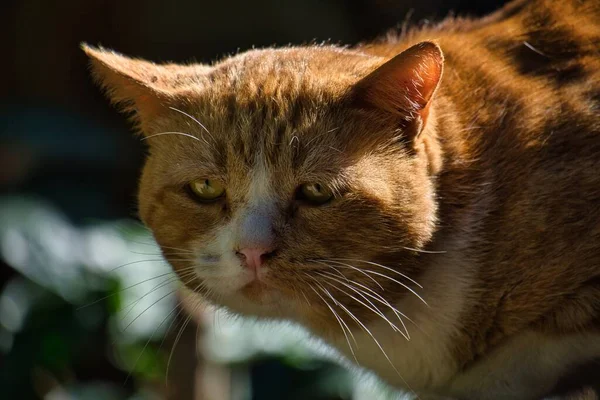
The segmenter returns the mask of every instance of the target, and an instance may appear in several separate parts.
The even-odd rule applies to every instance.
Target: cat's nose
[[[245,266],[255,272],[258,272],[259,268],[261,268],[265,261],[274,253],[273,249],[253,247],[249,247],[241,249],[237,252]]]

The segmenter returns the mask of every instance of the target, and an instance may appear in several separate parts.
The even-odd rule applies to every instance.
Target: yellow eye
[[[326,186],[319,183],[308,183],[302,185],[299,187],[298,196],[300,199],[308,202],[314,205],[321,205],[326,203],[333,198],[333,194],[330,188]]]
[[[204,201],[214,201],[218,199],[223,196],[225,192],[225,188],[223,184],[218,181],[209,179],[200,179],[190,183],[189,187],[192,192],[199,200]]]

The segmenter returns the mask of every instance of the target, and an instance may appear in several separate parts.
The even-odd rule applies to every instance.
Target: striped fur
[[[140,187],[140,213],[177,271],[189,266],[169,248],[183,248],[195,253],[196,278],[187,284],[210,300],[239,313],[297,321],[348,357],[395,386],[416,392],[424,398],[449,397],[460,399],[537,399],[552,395],[593,396],[594,384],[600,381],[600,161],[600,2],[593,0],[534,0],[513,2],[482,20],[451,18],[433,27],[389,34],[379,41],[350,48],[316,46],[255,50],[233,56],[211,66],[159,65],[88,47],[94,74],[114,102],[125,104],[151,147]],[[261,288],[250,284],[234,253],[242,221],[256,207],[267,204],[278,250],[266,265]],[[399,324],[391,305],[404,314],[408,341],[384,319],[352,297],[343,282],[368,290],[390,305],[381,314]],[[208,177],[225,182],[227,197],[219,203],[198,204],[183,190],[188,181]],[[306,207],[293,199],[299,183],[322,182],[334,189],[336,199],[323,207]],[[375,264],[385,265],[410,278],[386,279],[392,272]],[[358,344],[353,348],[342,325],[350,329]]]

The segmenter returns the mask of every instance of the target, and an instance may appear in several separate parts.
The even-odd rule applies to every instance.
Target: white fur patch
[[[399,303],[394,305],[399,311],[407,315],[414,323],[404,321],[410,334],[410,342],[399,333],[393,332],[385,321],[378,319],[368,326],[370,330],[389,357],[389,362],[368,334],[360,333],[356,338],[359,343],[356,355],[360,365],[371,370],[390,384],[396,387],[401,387],[420,396],[435,388],[441,389],[459,372],[451,351],[452,342],[456,333],[461,327],[461,315],[467,304],[467,294],[471,288],[474,274],[474,266],[467,255],[470,244],[471,231],[477,227],[480,209],[475,208],[469,214],[472,219],[465,220],[460,234],[454,234],[447,238],[440,238],[439,248],[452,250],[434,258],[426,267],[423,276],[418,279],[423,288],[418,292],[428,304],[424,304],[415,296],[410,294]],[[350,359],[353,359],[342,336],[334,345]],[[393,315],[386,315],[392,321]]]
[[[271,186],[271,175],[261,155],[258,154],[252,172],[252,177],[250,181],[250,188],[247,195],[248,206],[253,207],[260,206],[273,201],[273,196]]]
[[[410,340],[406,340],[400,333],[393,331],[387,322],[378,318],[367,326],[387,355],[389,361],[370,335],[362,331],[353,333],[358,343],[355,349],[355,355],[360,365],[373,371],[391,385],[419,393],[422,389],[441,386],[456,373],[456,367],[450,353],[450,345],[454,331],[459,328],[459,323],[465,300],[464,291],[469,289],[471,279],[469,269],[457,260],[453,262],[445,255],[446,264],[431,265],[420,281],[424,288],[418,292],[427,301],[428,306],[422,303],[416,296],[409,294],[406,299],[395,305],[398,310],[412,319],[414,323],[405,320],[406,327],[410,335]],[[334,345],[352,361],[353,357],[343,336]],[[387,313],[387,317],[401,329],[402,327],[393,313]],[[445,283],[452,282],[451,286]]]
[[[240,239],[242,219],[247,217],[247,213],[258,212],[267,212],[272,209],[274,202],[271,192],[271,176],[261,156],[257,154],[257,159],[253,168],[248,192],[246,197],[247,201],[243,208],[238,210],[228,224],[218,229],[216,235],[212,241],[199,243],[196,272],[199,278],[203,280],[208,288],[222,295],[229,295],[248,283],[253,278],[242,266],[239,258],[236,254]],[[219,263],[208,263],[202,259],[206,255],[216,255],[220,257]]]
[[[243,269],[237,256],[234,252],[236,231],[234,221],[220,228],[212,241],[208,242],[203,242],[199,248],[196,266],[196,274],[206,285],[210,289],[215,291],[216,293],[226,295],[238,289],[248,282],[250,278],[243,273]],[[218,261],[213,263],[207,263],[202,257],[206,255],[218,255]]]

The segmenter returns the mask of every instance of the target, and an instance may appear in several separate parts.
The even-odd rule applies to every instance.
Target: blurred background
[[[365,377],[358,377],[331,361],[332,357],[295,326],[264,324],[230,317],[201,304],[191,303],[175,291],[174,278],[151,237],[136,219],[136,183],[146,147],[130,134],[126,118],[114,111],[89,79],[86,60],[78,45],[83,41],[154,61],[211,61],[248,48],[325,41],[348,44],[371,39],[405,22],[422,25],[438,20],[449,13],[480,15],[499,7],[501,0],[296,0],[210,1],[200,0],[3,0],[0,6],[1,63],[0,106],[0,398],[64,400],[176,399],[180,400],[381,399],[398,397]]]

